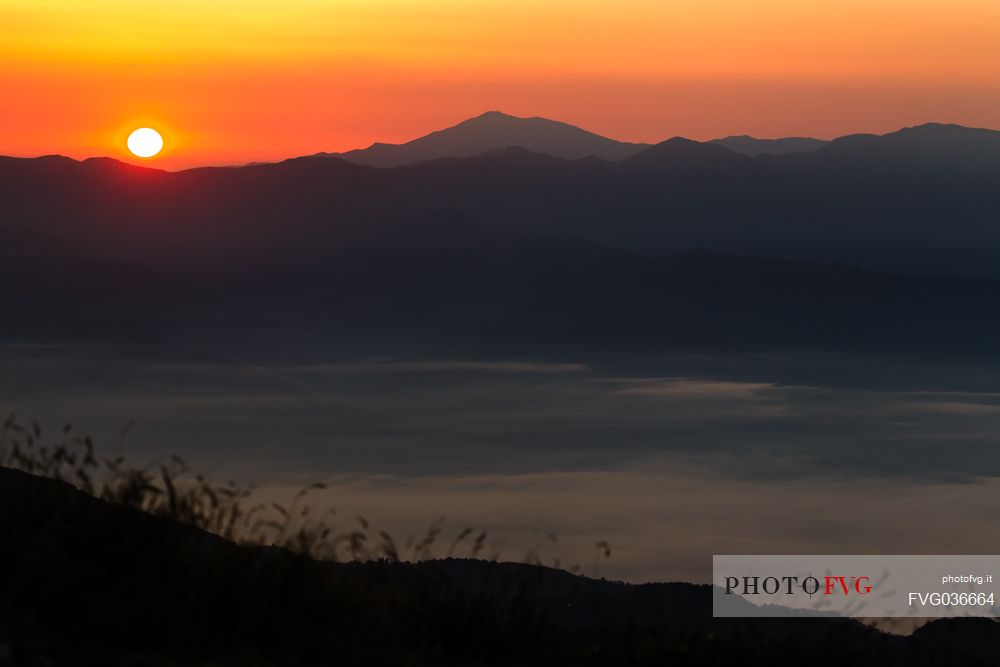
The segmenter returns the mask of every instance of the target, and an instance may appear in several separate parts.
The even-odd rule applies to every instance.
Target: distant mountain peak
[[[912,126],[908,126],[900,129],[896,132],[925,131],[948,130],[973,130],[977,129],[954,123],[948,123],[932,121]]]
[[[492,117],[515,118],[515,116],[505,113],[499,110],[490,110],[483,113],[474,118],[490,118]]]
[[[972,160],[988,159],[995,162],[1000,146],[1000,131],[980,128],[973,128],[951,123],[928,122],[881,135],[871,134],[859,134],[843,136],[832,141],[828,149],[836,154],[863,153],[872,156],[878,155],[909,159],[923,156],[936,159],[967,164]]]
[[[739,155],[724,147],[710,142],[700,142],[682,137],[674,137],[654,145],[624,161],[627,164],[641,166],[661,165],[666,167],[675,165],[687,168],[698,165],[723,163],[735,161],[745,160],[747,156]]]
[[[990,139],[1000,139],[1000,132],[990,129],[970,127],[954,123],[928,122],[919,125],[909,126],[882,136],[889,137],[895,136],[902,137],[936,137],[948,140],[961,139],[971,139],[975,140]]]
[[[675,136],[661,142],[656,145],[663,146],[671,145],[680,146],[688,146],[702,143],[695,140],[680,136]]]
[[[447,157],[468,157],[507,147],[519,147],[531,152],[567,159],[594,157],[609,161],[622,160],[644,149],[647,145],[615,141],[569,124],[540,117],[521,118],[496,110],[490,110],[449,127],[436,131],[404,144],[375,143],[366,149],[337,154],[322,154],[327,156],[338,157],[360,164],[388,168]]]

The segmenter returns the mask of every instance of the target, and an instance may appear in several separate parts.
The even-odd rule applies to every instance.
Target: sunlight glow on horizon
[[[408,140],[494,108],[520,116],[540,115],[569,122],[617,139],[654,142],[679,134],[701,140],[730,134],[834,136],[859,131],[884,131],[931,120],[1000,128],[1000,3],[983,0],[944,2],[863,1],[733,0],[627,0],[612,7],[598,2],[487,0],[474,4],[452,0],[289,0],[280,5],[259,0],[176,0],[166,6],[146,0],[9,0],[0,7],[0,37],[5,63],[0,80],[6,95],[0,110],[0,154],[29,155],[58,152],[78,157],[100,154],[124,157],[121,127],[170,126],[178,141],[162,160],[166,167],[262,160]]]

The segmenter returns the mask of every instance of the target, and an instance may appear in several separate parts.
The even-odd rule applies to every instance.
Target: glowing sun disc
[[[152,128],[145,127],[137,129],[130,134],[127,141],[127,146],[130,152],[136,156],[142,158],[149,158],[154,156],[162,150],[163,146],[163,140],[160,134]]]

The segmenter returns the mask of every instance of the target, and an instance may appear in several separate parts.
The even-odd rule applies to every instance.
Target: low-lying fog
[[[143,463],[178,454],[215,477],[259,481],[278,497],[290,487],[314,481],[332,483],[327,499],[348,522],[357,514],[399,536],[420,532],[439,517],[447,517],[446,535],[470,526],[488,529],[503,557],[518,559],[526,549],[541,545],[543,559],[582,564],[583,573],[633,581],[708,580],[712,553],[995,553],[1000,500],[1000,374],[981,364],[873,361],[859,358],[758,356],[663,358],[636,365],[409,359],[332,360],[308,366],[224,358],[81,346],[0,347],[0,409],[40,423],[55,438],[65,421],[94,436],[101,452]],[[602,539],[612,543],[612,558],[598,558],[594,544]]]

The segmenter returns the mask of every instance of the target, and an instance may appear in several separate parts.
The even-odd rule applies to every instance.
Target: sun
[[[163,141],[162,137],[155,129],[144,127],[135,130],[129,136],[127,140],[127,146],[130,152],[136,156],[142,158],[151,158],[158,154],[163,148]]]

